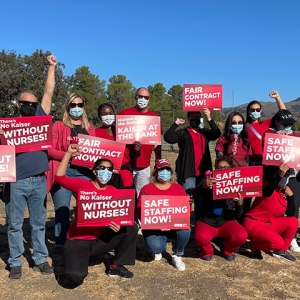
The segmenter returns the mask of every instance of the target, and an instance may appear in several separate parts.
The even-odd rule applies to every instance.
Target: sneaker
[[[296,261],[296,258],[293,256],[287,251],[276,250],[278,251],[273,251],[273,256],[276,257],[285,259],[289,261]]]
[[[251,250],[251,257],[252,259],[256,259],[263,260],[263,257],[260,250],[254,251],[255,250]]]
[[[22,267],[20,266],[12,266],[10,269],[9,278],[12,279],[20,279],[22,276]]]
[[[233,253],[232,255],[228,255],[224,254],[224,258],[228,261],[232,261],[235,260],[235,254]]]
[[[175,267],[176,269],[180,271],[184,271],[185,269],[185,265],[183,261],[182,262],[182,258],[181,256],[173,255],[172,256],[172,263]]]
[[[121,265],[120,265],[115,268],[110,268],[108,272],[108,276],[113,277],[120,276],[120,277],[128,279],[133,277],[134,275],[133,273],[128,270],[128,269]]]
[[[291,243],[289,249],[289,250],[293,252],[298,253],[300,252],[300,248],[297,242],[296,238],[294,238]]]
[[[212,256],[206,256],[204,257],[200,257],[202,260],[207,261],[211,261],[212,260]]]
[[[44,262],[44,263],[37,265],[36,264],[33,268],[34,271],[38,271],[45,275],[48,275],[53,273],[54,271],[53,267],[50,266],[48,262]]]
[[[152,256],[154,260],[161,260],[162,258],[162,254],[160,253],[155,253],[157,254],[152,253]]]

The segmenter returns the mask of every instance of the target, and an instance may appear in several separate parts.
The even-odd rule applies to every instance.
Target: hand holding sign
[[[204,115],[206,116],[208,121],[210,121],[211,120],[210,111],[209,109],[205,108],[203,110]]]
[[[108,226],[111,230],[115,232],[119,232],[119,231],[121,228],[122,227],[117,224],[113,222],[111,222]]]
[[[285,163],[284,163],[280,165],[278,170],[278,174],[280,177],[284,177],[284,176],[289,169],[289,166]]]

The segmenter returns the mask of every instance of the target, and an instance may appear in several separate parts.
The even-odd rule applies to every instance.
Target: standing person
[[[22,224],[24,220],[24,211],[27,204],[29,211],[29,220],[31,227],[31,240],[33,251],[32,257],[35,264],[33,269],[44,274],[49,274],[53,273],[53,269],[47,261],[48,251],[45,243],[46,203],[46,196],[47,192],[45,172],[49,169],[47,151],[35,151],[31,152],[24,152],[16,154],[16,182],[5,184],[5,207],[8,225],[8,240],[10,253],[8,261],[10,268],[9,279],[19,279],[22,275],[22,267],[23,263],[20,258],[24,251]],[[56,57],[50,54],[47,58],[49,67],[42,100],[40,106],[38,106],[37,98],[32,91],[24,91],[19,94],[16,105],[19,110],[19,117],[36,116],[44,116],[49,115],[51,109],[51,105],[55,84],[55,75]]]
[[[87,135],[95,136],[95,128],[89,123],[85,108],[86,105],[85,100],[80,94],[72,93],[66,99],[62,121],[57,121],[53,126],[53,148],[48,151],[50,162],[50,167],[51,171],[48,177],[48,184],[54,204],[55,210],[55,245],[63,246],[66,240],[66,234],[70,225],[69,215],[72,192],[65,188],[54,182],[54,176],[59,164],[66,152],[70,143],[75,142],[79,133]],[[74,165],[70,162],[67,169],[67,176],[72,177],[78,177],[88,179],[92,177],[92,172],[87,168]]]
[[[262,153],[263,155],[262,146],[263,136],[265,132],[269,128],[271,123],[271,119],[264,120],[263,121],[261,117],[262,107],[260,102],[256,100],[250,102],[247,106],[246,112],[246,116],[247,129],[249,140],[252,150],[252,155],[250,159],[250,165],[261,165],[262,159]],[[270,97],[275,99],[277,103],[279,109],[286,109],[286,108],[277,91],[273,91],[269,93]]]
[[[88,273],[89,257],[100,258],[105,254],[113,249],[115,254],[107,274],[111,277],[119,276],[123,278],[132,278],[133,274],[123,265],[135,265],[135,260],[137,233],[138,229],[137,225],[120,227],[117,223],[111,222],[108,227],[77,227],[77,208],[76,208],[73,222],[68,231],[67,240],[64,248],[65,266],[65,273],[58,276],[58,281],[60,285],[66,288],[72,289],[82,284]],[[116,188],[107,184],[112,177],[113,165],[109,159],[100,159],[95,162],[93,169],[93,180],[88,180],[81,178],[73,178],[66,175],[70,159],[74,156],[79,155],[79,146],[75,144],[70,144],[57,170],[55,180],[60,185],[76,194],[81,190],[97,191],[102,190],[113,190]]]
[[[293,213],[294,209],[293,192],[287,185],[289,174],[289,166],[284,163],[277,167],[266,167],[265,174],[266,180],[264,184],[262,197],[257,197],[251,207],[250,211],[244,216],[243,225],[248,233],[248,237],[250,240],[250,246],[252,250],[252,258],[263,259],[260,251],[273,251],[273,256],[276,257],[283,258],[289,261],[294,261],[297,259],[287,251],[298,229],[298,220],[293,216],[286,216],[284,215],[286,211]]]
[[[150,176],[150,163],[152,151],[154,151],[155,155],[155,159],[161,158],[161,146],[159,145],[155,147],[151,145],[146,145],[141,145],[140,155],[136,158],[131,158],[130,162],[133,168],[134,183],[135,185],[137,196],[138,198],[141,188],[149,182]],[[148,89],[144,87],[140,87],[142,88],[137,89],[135,96],[136,104],[134,107],[128,108],[121,111],[120,115],[129,115],[152,116],[157,116],[157,114],[148,109],[148,105],[150,100],[150,94]]]
[[[267,132],[299,137],[299,135],[295,133],[292,129],[292,127],[295,122],[294,118],[292,116],[291,112],[287,110],[281,109],[274,115],[271,122],[270,129],[265,132]],[[290,174],[288,179],[289,179],[287,184],[293,192],[293,196],[292,201],[294,201],[294,205],[295,207],[294,211],[290,212],[291,211],[286,211],[286,216],[294,216],[298,219],[299,215],[300,197],[300,172],[296,169],[291,168],[289,171]],[[300,253],[300,248],[297,242],[296,238],[296,234],[290,245],[289,249],[293,252]]]
[[[172,144],[178,143],[179,153],[176,162],[176,171],[178,183],[183,186],[187,194],[191,195],[193,194],[193,190],[201,181],[204,177],[205,170],[212,170],[212,163],[209,148],[209,141],[213,141],[220,137],[221,131],[211,117],[209,109],[204,109],[203,112],[206,117],[211,130],[199,129],[201,114],[200,112],[188,112],[188,121],[189,125],[183,129],[177,129],[179,125],[184,124],[185,120],[179,117],[164,134],[164,138],[167,143]],[[199,219],[200,207],[200,201],[197,196],[194,203],[196,219]]]
[[[229,114],[226,120],[225,125],[224,133],[218,140],[215,148],[217,156],[222,156],[224,155],[231,156],[234,167],[241,167],[248,166],[248,158],[252,153],[251,147],[248,138],[248,134],[245,127],[245,122],[243,116],[238,112],[234,111]]]
[[[115,141],[116,139],[115,114],[113,106],[109,103],[102,103],[98,108],[98,116],[101,122],[102,122],[102,126],[96,129],[95,132],[96,137],[102,138]],[[121,168],[120,175],[122,183],[120,185],[125,188],[134,188],[133,179],[133,170],[129,160],[133,159],[133,160],[139,157],[141,149],[141,143],[136,141],[131,145],[126,145]]]
[[[247,231],[235,220],[240,218],[243,212],[243,199],[239,193],[237,198],[233,199],[213,200],[212,187],[216,180],[215,178],[206,178],[197,189],[197,193],[202,192],[202,207],[199,220],[197,220],[195,227],[195,243],[201,248],[200,257],[201,258],[206,261],[210,261],[214,252],[211,243],[212,239],[216,237],[220,237],[225,239],[224,244],[223,255],[226,260],[231,261],[235,259],[235,251],[246,242],[247,236]],[[227,156],[220,156],[216,158],[215,167],[216,170],[232,168],[233,166],[233,162],[231,158]]]
[[[180,185],[176,183],[174,171],[172,169],[170,163],[167,159],[156,160],[155,166],[151,176],[151,182],[143,187],[140,193],[137,206],[139,218],[141,214],[140,208],[142,203],[141,195],[157,195],[168,196],[172,195],[181,196],[186,196],[184,189]],[[172,264],[180,271],[185,270],[185,265],[182,259],[185,247],[189,240],[190,236],[190,229],[186,230],[171,230],[170,232],[161,230],[142,230],[142,233],[149,249],[152,253],[154,260],[159,260],[162,258],[162,254],[166,249],[167,238],[169,234],[175,234],[176,238],[175,250],[172,256]]]

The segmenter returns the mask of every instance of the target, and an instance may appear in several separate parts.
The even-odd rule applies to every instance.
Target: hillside
[[[262,114],[263,118],[271,118],[277,111],[278,110],[277,105],[275,101],[263,102],[265,101],[259,101],[262,105]],[[285,103],[287,109],[291,111],[295,119],[300,119],[300,97],[292,101],[286,102]],[[242,104],[235,107],[234,110],[239,112],[243,114],[245,117],[246,106],[247,108],[248,103],[244,104]],[[232,110],[232,107],[228,108],[224,108],[223,107],[222,114],[225,118]]]

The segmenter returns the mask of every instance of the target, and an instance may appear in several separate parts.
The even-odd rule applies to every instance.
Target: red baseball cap
[[[164,167],[170,167],[171,169],[171,165],[170,162],[166,159],[157,159],[155,163],[155,169],[159,170],[160,169]]]

